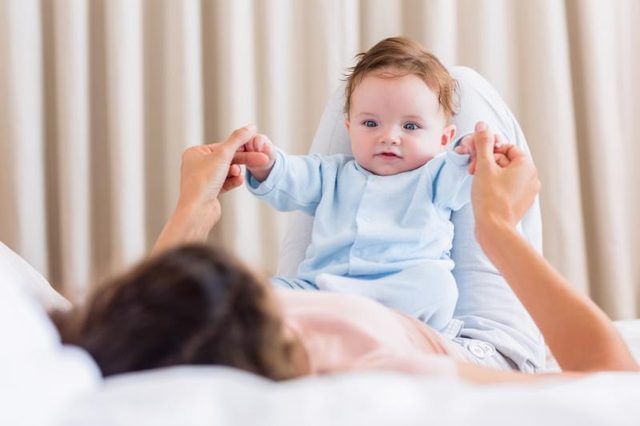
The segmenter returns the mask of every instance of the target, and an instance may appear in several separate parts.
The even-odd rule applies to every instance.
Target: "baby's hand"
[[[454,151],[460,154],[466,154],[470,155],[470,163],[468,168],[470,175],[475,173],[477,155],[476,154],[472,135],[466,135],[455,148]],[[494,157],[497,164],[501,167],[506,167],[510,162],[506,154],[509,147],[509,143],[505,141],[504,137],[501,135],[496,133],[494,136]]]
[[[267,178],[276,160],[276,151],[271,141],[264,135],[259,134],[239,148],[238,151],[251,152],[259,152],[268,156],[269,162],[262,166],[247,166],[248,171],[254,176],[254,178],[261,182]]]

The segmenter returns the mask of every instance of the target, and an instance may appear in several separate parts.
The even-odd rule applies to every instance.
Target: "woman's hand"
[[[468,168],[469,174],[475,174],[477,158],[473,134],[465,136],[455,148],[455,152],[462,154],[468,154],[470,157],[470,162]],[[510,163],[506,155],[506,153],[510,146],[503,136],[498,133],[494,134],[493,153],[495,161],[499,166],[504,167]]]
[[[478,239],[482,244],[482,238],[491,238],[490,234],[496,227],[505,226],[514,228],[532,204],[541,187],[536,168],[531,158],[514,145],[501,144],[503,148],[500,153],[505,156],[498,165],[494,151],[495,143],[495,138],[484,122],[478,122],[475,128],[475,132],[472,136],[476,155],[474,170],[474,180],[472,190],[472,202],[476,224],[476,231]]]
[[[182,158],[180,193],[178,208],[197,208],[207,215],[213,227],[221,217],[221,210],[218,198],[220,194],[242,185],[243,181],[240,164],[257,167],[266,163],[270,160],[265,154],[257,152],[238,152],[248,142],[256,136],[255,126],[250,125],[237,129],[223,142],[191,147],[184,151]]]
[[[252,124],[235,130],[224,142],[192,147],[184,151],[182,158],[180,192],[178,203],[176,209],[164,228],[154,247],[155,252],[183,243],[199,241],[205,241],[210,230],[221,218],[221,206],[218,198],[220,194],[240,186],[244,182],[240,165],[260,166],[269,162],[268,156],[259,152],[239,152],[242,146],[256,136],[256,128]]]

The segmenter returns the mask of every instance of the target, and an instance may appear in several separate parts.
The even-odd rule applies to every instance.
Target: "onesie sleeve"
[[[450,150],[445,153],[444,160],[434,182],[434,204],[454,211],[458,210],[470,202],[472,177],[468,172],[469,158],[469,154],[460,154]]]
[[[313,215],[321,198],[323,185],[323,170],[331,166],[318,155],[295,156],[286,154],[280,150],[276,151],[277,158],[269,175],[264,181],[260,182],[247,170],[246,177],[247,187],[249,191],[275,208],[280,211],[287,211],[300,210],[308,214]]]

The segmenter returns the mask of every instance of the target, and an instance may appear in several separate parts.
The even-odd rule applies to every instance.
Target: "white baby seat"
[[[518,123],[504,101],[490,83],[475,71],[467,67],[456,66],[449,69],[459,84],[459,113],[452,119],[457,128],[457,139],[472,132],[477,121],[485,121],[493,131],[501,133],[512,143],[529,153],[525,137]],[[326,154],[351,153],[349,137],[344,124],[345,118],[343,110],[344,104],[344,86],[340,86],[326,105],[309,153]],[[303,213],[294,212],[289,222],[279,257],[278,275],[295,277],[299,263],[304,259],[305,251],[310,242],[312,224],[313,218]],[[540,208],[537,200],[522,220],[521,229],[526,238],[540,251],[542,241]]]

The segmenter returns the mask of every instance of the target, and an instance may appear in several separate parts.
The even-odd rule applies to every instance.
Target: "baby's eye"
[[[404,124],[403,128],[407,130],[416,130],[420,129],[420,126],[416,123],[411,122]]]
[[[378,124],[375,121],[371,120],[366,120],[362,122],[362,126],[363,125],[370,128],[377,127]]]

